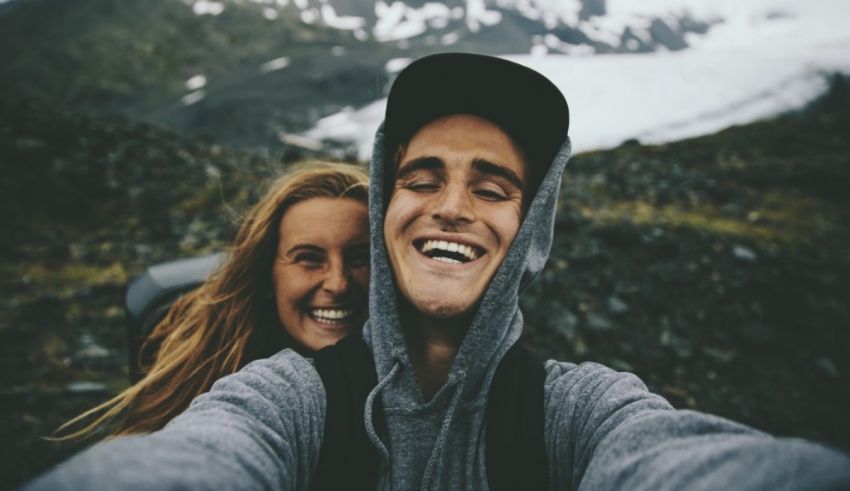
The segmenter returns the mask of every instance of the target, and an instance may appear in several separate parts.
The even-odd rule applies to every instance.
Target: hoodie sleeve
[[[795,439],[780,439],[725,419],[687,410],[676,410],[663,398],[649,392],[644,384],[632,374],[616,372],[598,364],[586,363],[579,365],[548,361],[545,391],[545,434],[553,489],[598,490],[622,489],[639,490],[711,490],[724,489],[747,490],[777,489],[788,490],[827,490],[850,489],[850,458],[842,453],[817,444]]]
[[[271,358],[251,363],[237,373],[218,380],[209,392],[196,398],[187,410],[161,430],[147,435],[115,438],[95,445],[27,485],[24,490],[139,489],[177,490],[226,489],[309,489],[309,477],[317,462],[325,413],[325,394],[320,378],[308,361],[288,349]]]

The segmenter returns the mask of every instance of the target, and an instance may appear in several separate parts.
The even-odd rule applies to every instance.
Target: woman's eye
[[[320,254],[314,253],[303,253],[295,256],[295,262],[301,264],[305,265],[309,267],[313,267],[320,266],[324,264],[324,256]]]
[[[349,265],[353,267],[360,267],[369,266],[370,262],[369,253],[365,252],[366,253],[360,253],[351,256],[348,260]]]

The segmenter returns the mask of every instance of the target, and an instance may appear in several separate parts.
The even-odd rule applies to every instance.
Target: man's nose
[[[451,222],[470,222],[474,220],[474,216],[473,203],[466,187],[461,185],[448,185],[436,196],[436,200],[432,213],[433,219]]]
[[[334,295],[340,295],[344,293],[348,290],[349,280],[349,271],[341,261],[335,261],[328,266],[322,286],[323,290]]]

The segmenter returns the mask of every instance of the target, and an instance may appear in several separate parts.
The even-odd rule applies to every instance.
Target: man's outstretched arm
[[[842,453],[814,443],[793,439],[780,439],[725,419],[692,411],[674,410],[666,400],[649,392],[635,375],[616,372],[597,364],[588,363],[577,366],[572,364],[547,362],[546,423],[547,447],[554,487],[558,489],[600,490],[617,489],[644,490],[760,490],[764,489],[811,490],[850,489],[850,458]]]
[[[135,489],[309,489],[309,477],[318,457],[325,410],[325,400],[321,381],[309,362],[288,350],[268,359],[251,363],[239,372],[216,382],[211,391],[195,399],[189,408],[160,431],[148,435],[115,438],[94,446],[28,484],[25,490]]]

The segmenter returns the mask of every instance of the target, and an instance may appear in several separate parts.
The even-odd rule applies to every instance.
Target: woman
[[[108,422],[111,435],[124,435],[156,431],[184,410],[195,396],[208,391],[217,379],[232,373],[254,359],[267,357],[288,346],[307,356],[361,327],[366,318],[369,275],[369,236],[367,212],[368,178],[358,167],[341,164],[315,163],[300,167],[274,181],[264,198],[249,212],[228,252],[227,259],[202,286],[178,299],[142,346],[141,355],[146,375],[140,381],[112,399],[80,415],[59,428],[59,432],[96,415],[84,428],[60,437],[67,440],[89,436]]]

